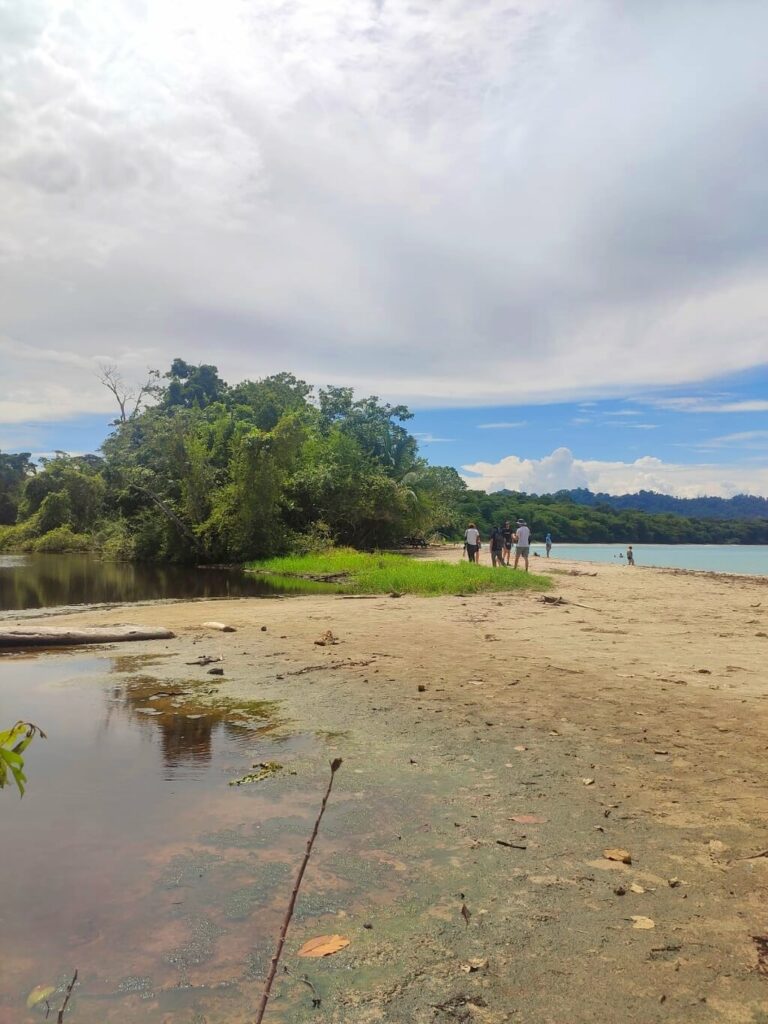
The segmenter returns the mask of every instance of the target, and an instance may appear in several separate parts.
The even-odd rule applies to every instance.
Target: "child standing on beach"
[[[626,556],[628,565],[635,565],[633,550],[632,545],[628,545],[627,552]]]

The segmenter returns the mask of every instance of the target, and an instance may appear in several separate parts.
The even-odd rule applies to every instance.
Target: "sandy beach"
[[[345,758],[338,780],[337,809],[306,878],[307,899],[340,889],[341,863],[353,857],[370,872],[347,903],[334,899],[314,919],[296,922],[285,959],[298,970],[295,949],[312,934],[342,933],[352,941],[347,950],[309,966],[325,987],[321,1011],[308,1009],[306,989],[283,981],[269,1020],[349,1022],[506,1022],[723,1021],[751,1024],[768,1020],[768,772],[765,761],[768,744],[768,579],[535,559],[531,567],[553,576],[549,600],[536,593],[441,598],[332,596],[159,604],[79,612],[56,618],[56,625],[165,625],[177,639],[114,648],[130,657],[161,654],[145,671],[164,682],[200,676],[212,701],[278,700],[293,728],[323,737],[322,745],[295,765],[309,807],[324,784],[330,757]],[[223,655],[222,678],[186,665],[197,654]],[[237,631],[224,634],[201,626],[210,619],[228,623]],[[609,848],[628,852],[631,864],[603,856]],[[191,980],[204,982],[214,967],[203,962]]]

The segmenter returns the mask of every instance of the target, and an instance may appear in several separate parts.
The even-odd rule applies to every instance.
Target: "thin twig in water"
[[[64,1015],[66,1010],[74,987],[77,981],[78,975],[78,970],[76,969],[72,978],[66,990],[64,1000],[58,1012],[57,1019],[57,1024],[63,1024],[64,1020]]]
[[[295,881],[291,896],[282,924],[277,946],[271,961],[270,967],[255,1020],[255,1024],[261,1024],[266,1010],[280,957],[284,946],[288,930],[294,911],[299,891],[311,854],[312,850],[333,784],[335,774],[342,763],[342,758],[337,758],[330,763],[331,775],[312,833],[308,841],[305,853]]]

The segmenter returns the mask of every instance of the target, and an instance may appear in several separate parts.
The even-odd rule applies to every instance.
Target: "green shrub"
[[[137,558],[137,548],[135,531],[131,530],[128,523],[124,520],[120,519],[102,527],[94,536],[94,545],[99,551],[102,558],[107,561],[131,561]]]
[[[42,536],[28,543],[28,549],[41,553],[61,553],[90,551],[93,542],[87,535],[74,533],[69,526],[64,525],[51,530]]]
[[[58,528],[72,526],[72,506],[70,498],[66,491],[60,492],[52,492],[46,495],[34,517],[37,524],[37,530],[40,535],[45,535]]]
[[[28,550],[27,546],[32,540],[36,533],[36,521],[32,520],[27,522],[18,524],[11,526],[0,526],[0,551],[4,551],[8,552],[17,551]]]
[[[331,530],[328,524],[320,520],[312,524],[307,531],[295,537],[292,542],[291,546],[293,553],[298,555],[319,554],[327,552],[333,548],[333,539]]]

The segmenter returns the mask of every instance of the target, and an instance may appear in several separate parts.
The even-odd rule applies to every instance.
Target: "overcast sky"
[[[348,383],[424,409],[508,407],[503,421],[520,421],[512,406],[664,394],[689,398],[768,363],[768,5],[762,0],[521,0],[146,0],[0,0],[0,370],[0,445],[23,447],[44,422],[66,429],[112,407],[92,374],[98,361],[118,363],[129,376],[176,357],[216,363],[228,380],[288,369],[315,383]],[[530,457],[524,436],[492,459]],[[729,424],[727,434],[750,434],[768,425],[764,409],[762,422]],[[577,456],[592,462],[603,454],[597,441]],[[658,457],[650,440],[640,456]]]

